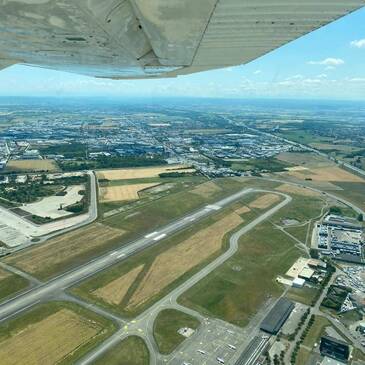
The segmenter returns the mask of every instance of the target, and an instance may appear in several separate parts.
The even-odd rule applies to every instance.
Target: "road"
[[[223,207],[228,205],[238,200],[248,193],[255,191],[254,189],[245,189],[219,201],[214,204],[208,205],[195,212],[165,226],[157,231],[149,233],[144,237],[120,248],[95,259],[77,268],[59,276],[39,286],[19,295],[0,305],[0,322],[41,301],[53,296],[56,293],[64,290],[70,287],[104,269],[131,256],[144,249],[157,243],[164,238],[176,232],[193,224],[197,221],[210,215]]]

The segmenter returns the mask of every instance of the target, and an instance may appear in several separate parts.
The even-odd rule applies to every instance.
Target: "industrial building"
[[[260,329],[271,334],[277,334],[291,313],[294,308],[294,303],[284,298],[280,298],[276,304],[273,308],[265,318],[261,324]]]
[[[321,338],[320,347],[320,351],[321,355],[330,357],[340,361],[347,361],[349,357],[350,351],[349,345],[345,342],[334,338],[329,336],[322,336]]]

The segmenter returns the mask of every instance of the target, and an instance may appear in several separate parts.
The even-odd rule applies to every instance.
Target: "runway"
[[[137,253],[182,229],[186,228],[200,220],[214,213],[218,210],[240,199],[245,195],[254,191],[254,189],[244,189],[211,205],[206,206],[194,212],[171,223],[155,232],[146,235],[142,238],[123,246],[119,249],[107,253],[75,269],[69,271],[47,282],[29,290],[7,301],[0,305],[0,322],[5,320],[29,308],[35,304],[48,299],[53,296],[104,269]]]

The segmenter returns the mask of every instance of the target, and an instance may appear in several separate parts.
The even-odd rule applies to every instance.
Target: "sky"
[[[71,97],[75,96],[106,97],[186,97],[243,98],[273,98],[365,100],[365,8],[364,8],[288,44],[248,64],[169,79],[145,80],[122,80],[116,81],[100,79],[38,68],[16,65],[0,72],[0,96],[48,96]]]

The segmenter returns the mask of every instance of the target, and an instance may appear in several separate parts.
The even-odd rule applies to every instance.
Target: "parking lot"
[[[179,348],[173,356],[165,359],[165,363],[173,365],[181,365],[185,363],[193,365],[214,365],[219,364],[217,358],[223,359],[225,364],[231,364],[235,362],[232,358],[237,358],[239,352],[242,351],[242,345],[246,343],[249,340],[247,334],[241,329],[232,325],[216,320],[206,320],[201,328],[196,335],[184,342],[181,348]]]

